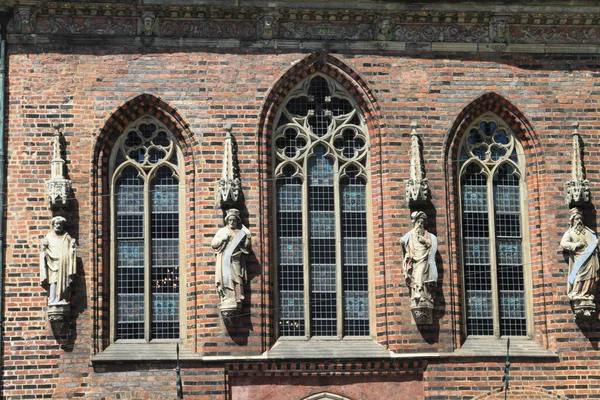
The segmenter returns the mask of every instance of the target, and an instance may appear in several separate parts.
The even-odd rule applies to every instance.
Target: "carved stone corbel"
[[[71,181],[64,176],[64,169],[65,161],[62,157],[62,153],[64,149],[64,137],[60,129],[60,124],[54,124],[53,126],[55,130],[53,141],[53,158],[51,162],[51,178],[47,182],[47,197],[52,208],[61,205],[66,205],[71,193],[72,187]]]
[[[573,150],[572,159],[572,170],[571,179],[566,182],[565,187],[565,202],[570,207],[577,205],[582,205],[590,202],[590,196],[589,181],[585,177],[581,156],[580,138],[578,132],[579,122],[575,121],[572,125],[574,129],[573,134],[573,142],[572,146]]]
[[[241,182],[237,158],[235,153],[231,134],[232,126],[229,124],[225,125],[226,135],[224,152],[223,157],[223,166],[222,175],[217,184],[217,205],[221,208],[228,208],[238,206],[242,199],[242,193]]]
[[[430,191],[428,181],[424,176],[424,170],[422,160],[420,141],[416,129],[419,125],[414,120],[411,124],[411,152],[410,173],[409,178],[405,181],[406,193],[406,201],[409,206],[415,204],[426,202],[430,199]]]

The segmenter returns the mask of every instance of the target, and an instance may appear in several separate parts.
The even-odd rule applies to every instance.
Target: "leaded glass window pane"
[[[119,338],[130,339],[139,339],[144,337],[144,243],[143,239],[144,233],[143,194],[144,184],[139,175],[139,171],[134,167],[127,167],[117,181],[115,190],[117,207],[116,214],[117,256],[116,254],[118,291],[117,304],[117,333]]]
[[[333,336],[337,334],[336,269],[336,257],[335,228],[336,224],[333,170],[333,162],[325,156],[325,148],[318,145],[315,149],[315,155],[309,161],[309,207],[310,229],[311,291],[314,299],[311,303],[312,327],[314,336]]]
[[[472,335],[493,335],[493,308],[491,290],[492,286],[491,279],[491,270],[489,244],[489,223],[487,193],[487,178],[482,172],[482,167],[476,163],[472,163],[467,168],[462,180],[462,215],[464,260],[464,277],[466,293],[467,313],[467,334]]]
[[[298,178],[286,177],[279,180],[277,184],[278,236],[278,255],[279,267],[278,271],[280,312],[279,329],[283,336],[305,336],[304,281],[302,231],[302,183]],[[291,176],[296,170],[288,168],[286,172]]]
[[[151,271],[152,305],[152,337],[158,339],[175,339],[179,337],[179,234],[178,180],[173,176],[174,172],[168,167],[161,167],[151,182],[151,213],[152,255],[151,259],[152,265]]]
[[[344,300],[344,334],[352,336],[367,336],[369,332],[368,291],[367,234],[366,186],[364,181],[356,176],[358,170],[346,171],[351,175],[342,181],[342,210],[343,254],[342,261]]]
[[[317,75],[306,80],[291,91],[276,125],[274,142],[277,207],[277,237],[279,308],[279,335],[284,336],[368,336],[369,331],[367,192],[366,174],[368,143],[366,129],[346,90],[328,77]]]
[[[522,239],[521,231],[519,181],[511,166],[504,164],[499,168],[493,184],[497,238],[496,240],[498,272],[499,302],[501,319],[500,327],[502,335],[519,336],[526,336],[525,298],[523,276],[522,249],[521,243]]]

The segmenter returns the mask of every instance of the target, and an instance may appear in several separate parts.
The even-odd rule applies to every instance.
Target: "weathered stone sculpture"
[[[575,121],[572,125],[574,129],[573,134],[573,142],[572,147],[573,151],[572,158],[572,170],[571,179],[565,183],[565,200],[567,205],[570,206],[580,205],[590,202],[590,194],[589,181],[585,177],[581,155],[580,139],[578,131],[579,123]]]
[[[238,165],[237,158],[235,157],[231,134],[232,127],[229,124],[225,126],[226,133],[225,145],[223,157],[223,163],[222,174],[217,186],[217,205],[222,208],[237,206],[242,199],[242,193],[241,182]]]
[[[66,218],[59,216],[52,218],[52,229],[42,240],[42,249],[40,257],[40,284],[47,289],[49,293],[48,302],[48,311],[49,319],[53,327],[60,331],[67,321],[70,314],[70,286],[76,273],[76,242],[65,230]]]
[[[581,210],[577,208],[570,209],[570,227],[564,235],[560,243],[561,246],[569,256],[568,296],[571,300],[576,320],[588,320],[596,314],[595,298],[596,289],[599,277],[599,272],[600,265],[598,259],[598,240],[596,234],[590,229],[584,225],[583,218]]]
[[[246,258],[250,251],[251,243],[251,235],[249,231],[241,222],[239,210],[235,209],[229,209],[224,219],[226,225],[218,231],[211,244],[216,254],[216,273],[215,282],[221,302],[220,309],[223,316],[226,322],[230,322],[240,309],[244,298],[244,285],[247,279]]]
[[[51,178],[47,182],[47,195],[51,206],[54,207],[58,205],[66,205],[72,189],[71,181],[64,176],[64,169],[65,161],[61,155],[63,148],[64,137],[60,131],[60,124],[54,124],[55,131],[53,141],[53,158],[51,162]]]
[[[421,157],[421,148],[419,138],[416,129],[418,125],[414,120],[411,124],[411,159],[409,175],[409,179],[405,181],[406,196],[405,196],[407,204],[411,205],[426,202],[430,199],[430,192],[428,180],[424,176],[423,165]]]
[[[418,324],[429,324],[433,323],[434,292],[438,276],[437,267],[435,261],[435,257],[437,250],[437,237],[426,230],[427,221],[427,217],[425,213],[421,211],[416,211],[411,214],[411,220],[413,224],[413,229],[406,234],[401,240],[401,244],[404,254],[403,268],[405,281],[410,290],[411,303],[410,307],[413,314],[414,321]]]

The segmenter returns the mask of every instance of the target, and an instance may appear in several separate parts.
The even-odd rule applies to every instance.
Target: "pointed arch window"
[[[465,293],[464,300],[467,336],[530,336],[531,319],[528,294],[529,257],[527,231],[527,208],[524,203],[526,190],[524,181],[525,161],[522,147],[514,134],[505,122],[489,111],[469,126],[459,148],[462,245],[463,285]]]
[[[175,340],[180,338],[182,285],[180,272],[182,254],[181,231],[184,226],[180,212],[183,191],[182,172],[183,158],[174,136],[161,122],[147,115],[129,125],[118,139],[111,154],[110,165],[111,187],[111,316],[111,341],[122,340],[150,341],[161,340]]]
[[[366,336],[370,335],[369,296],[369,192],[369,174],[368,133],[359,109],[343,87],[329,77],[318,74],[305,80],[290,92],[280,109],[273,140],[274,170],[276,181],[276,217],[278,330],[279,336],[292,338]]]

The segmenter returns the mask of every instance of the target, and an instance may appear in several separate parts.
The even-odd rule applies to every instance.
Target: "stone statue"
[[[432,324],[434,290],[438,275],[437,267],[435,261],[435,257],[437,250],[437,238],[426,230],[427,221],[427,217],[425,213],[421,211],[416,211],[411,214],[411,220],[413,224],[413,229],[406,234],[401,240],[401,244],[404,254],[403,268],[405,281],[410,290],[411,302],[411,309],[416,323]]]
[[[211,245],[216,253],[216,285],[222,304],[222,311],[225,309],[237,309],[241,308],[241,303],[244,298],[244,285],[247,279],[246,258],[250,251],[251,243],[251,235],[249,231],[241,222],[239,210],[235,209],[228,209],[224,221],[226,226],[220,229],[215,236]]]
[[[598,259],[598,240],[595,233],[584,225],[582,213],[579,208],[572,208],[570,211],[570,227],[564,235],[560,243],[561,246],[569,256],[568,297],[573,301],[573,305],[576,313],[588,317],[595,313],[595,293],[599,275],[598,273],[600,266]]]
[[[67,294],[70,285],[76,272],[76,242],[65,230],[66,218],[59,216],[52,218],[52,229],[42,240],[42,250],[40,258],[40,281],[42,286],[46,287],[49,291],[48,304],[62,303],[68,303],[69,299]]]

